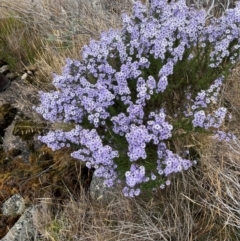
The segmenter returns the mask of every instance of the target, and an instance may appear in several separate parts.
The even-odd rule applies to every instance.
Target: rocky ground
[[[37,87],[31,84],[31,78],[33,78],[37,67],[31,66],[25,69],[22,73],[12,73],[8,71],[7,63],[1,62],[0,70],[5,76],[11,80],[11,85],[4,91],[0,93],[0,204],[4,205],[5,201],[12,197],[12,195],[17,194],[22,196],[27,207],[31,207],[37,198],[40,198],[46,195],[50,195],[60,202],[69,197],[69,193],[78,194],[83,189],[87,190],[90,184],[92,172],[80,165],[79,161],[71,159],[69,155],[69,150],[65,149],[54,153],[44,145],[37,140],[37,136],[41,133],[51,128],[51,124],[44,121],[37,113],[33,111],[32,107],[38,104],[38,92]],[[20,213],[13,215],[5,215],[2,207],[0,214],[0,238],[4,237],[7,233],[20,217]],[[7,241],[10,239],[1,239]]]

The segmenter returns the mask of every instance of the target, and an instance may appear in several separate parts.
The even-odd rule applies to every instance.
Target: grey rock
[[[7,65],[3,65],[0,69],[0,73],[4,73],[9,70],[9,66]]]
[[[25,202],[24,198],[20,195],[19,194],[15,194],[6,201],[4,203],[2,207],[2,214],[5,216],[15,216],[19,215],[23,213],[25,209]]]
[[[42,240],[38,232],[35,224],[34,223],[34,217],[38,211],[39,208],[41,208],[40,205],[33,205],[27,208],[26,208],[24,199],[21,195],[17,194],[15,194],[10,198],[6,201],[4,203],[2,206],[2,214],[5,216],[17,216],[21,215],[21,216],[11,229],[8,232],[0,241],[36,241],[34,240],[38,241]]]
[[[21,77],[22,80],[25,80],[27,78],[28,74],[26,73],[24,73]]]
[[[26,142],[21,139],[21,137],[13,135],[14,125],[15,127],[16,120],[14,120],[11,125],[6,128],[5,131],[5,135],[4,135],[2,147],[3,147],[4,151],[6,151],[6,152],[13,149],[17,149],[21,151],[21,156],[25,162],[28,162],[29,160],[30,151],[28,146]]]
[[[31,207],[27,208],[23,214],[15,224],[9,231],[0,241],[32,241],[36,235],[36,231],[33,224],[33,219],[34,211],[36,210],[34,206],[29,206]]]
[[[38,90],[32,86],[23,82],[19,78],[13,81],[11,85],[3,92],[0,93],[0,106],[9,105],[17,110],[17,114],[14,118],[10,125],[4,126],[5,132],[4,136],[2,140],[3,144],[2,144],[4,151],[8,151],[12,149],[17,149],[21,151],[22,158],[27,162],[30,153],[29,148],[26,141],[22,140],[22,138],[18,136],[13,136],[13,132],[16,121],[17,123],[17,118],[21,118],[20,116],[22,115],[28,118],[33,120],[38,123],[42,122],[42,118],[37,112],[33,110],[33,106],[38,105],[39,101],[38,94]]]
[[[33,110],[33,106],[37,105],[39,102],[38,93],[38,89],[31,85],[27,83],[23,83],[25,82],[18,78],[16,80],[12,81],[11,85],[3,92],[0,92],[0,105],[5,104],[9,104],[14,107],[18,109],[18,113],[22,113],[27,117],[30,119],[34,119],[34,120],[38,121],[42,120],[41,116],[34,111]]]
[[[105,185],[104,182],[103,178],[96,177],[94,174],[89,188],[89,193],[92,200],[92,201],[102,205],[108,205],[116,199],[118,198],[121,193],[121,189],[120,186],[116,185],[110,188]]]

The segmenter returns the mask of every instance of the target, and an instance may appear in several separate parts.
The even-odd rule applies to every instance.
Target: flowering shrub
[[[184,142],[186,136],[203,131],[223,140],[235,137],[229,133],[223,132],[220,128],[225,119],[229,117],[226,107],[219,107],[219,96],[223,82],[228,74],[230,69],[237,61],[240,38],[240,5],[226,11],[222,17],[210,19],[206,24],[206,11],[187,6],[183,0],[177,2],[169,3],[165,0],[152,0],[149,8],[139,2],[134,3],[132,17],[123,13],[123,30],[110,30],[101,34],[99,41],[93,40],[82,49],[82,61],[67,59],[62,76],[55,75],[53,82],[57,90],[48,93],[40,92],[41,105],[35,109],[47,120],[52,122],[69,124],[71,128],[67,130],[60,128],[40,137],[41,140],[54,150],[66,147],[72,148],[72,157],[84,161],[89,168],[95,168],[95,175],[104,178],[105,184],[109,187],[121,179],[125,184],[123,191],[125,196],[138,196],[141,188],[163,187],[170,184],[168,176],[190,168],[196,161],[191,159],[190,150],[184,148],[181,153],[177,153],[173,143],[176,139]]]

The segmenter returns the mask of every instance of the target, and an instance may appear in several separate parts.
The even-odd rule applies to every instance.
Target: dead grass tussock
[[[81,59],[80,51],[85,44],[92,38],[97,39],[102,31],[112,28],[117,28],[121,27],[121,18],[119,14],[109,11],[102,11],[93,8],[90,1],[86,1],[78,0],[74,1],[64,0],[46,0],[34,1],[26,0],[14,1],[2,0],[0,4],[1,19],[7,19],[14,18],[24,26],[20,31],[14,31],[11,35],[4,37],[6,45],[10,52],[15,51],[14,56],[18,59],[14,62],[22,62],[21,54],[29,53],[32,45],[32,55],[26,59],[31,63],[35,63],[39,68],[39,74],[36,78],[40,82],[52,81],[51,72],[60,73],[66,58]],[[131,0],[123,0],[117,8],[122,9]],[[25,42],[25,48],[22,48],[19,42],[20,39]]]
[[[30,32],[27,28],[27,26],[17,19],[13,17],[6,18],[2,18],[0,22],[0,52],[1,56],[9,65],[12,70],[16,71],[20,71],[23,65],[33,61],[35,54],[35,52],[39,45],[39,41],[36,37],[34,32]]]

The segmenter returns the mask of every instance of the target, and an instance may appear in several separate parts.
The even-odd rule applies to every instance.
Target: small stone
[[[29,75],[33,75],[32,71],[28,70],[27,73]]]
[[[28,74],[26,73],[24,73],[21,77],[22,80],[25,80],[27,78]]]
[[[7,65],[3,65],[0,69],[0,73],[4,73],[9,70],[9,66]]]

